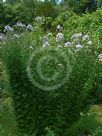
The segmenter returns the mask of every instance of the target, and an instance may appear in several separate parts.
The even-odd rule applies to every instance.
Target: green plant
[[[46,136],[55,136],[54,132],[48,128],[46,128],[47,132]]]
[[[40,27],[39,22],[35,23],[34,32],[29,33],[29,32],[22,33],[19,38],[12,38],[12,34],[7,36],[9,37],[2,47],[3,57],[8,73],[10,82],[13,101],[17,123],[21,134],[25,133],[29,135],[35,134],[37,136],[41,135],[43,136],[47,134],[45,128],[47,127],[54,131],[55,135],[62,136],[66,136],[67,130],[71,128],[75,122],[77,122],[80,118],[80,112],[86,113],[90,107],[96,100],[95,93],[97,86],[99,86],[102,75],[102,68],[101,70],[102,63],[98,59],[98,54],[102,52],[99,48],[101,38],[100,38],[101,29],[98,33],[99,37],[95,37],[93,31],[97,32],[96,27],[100,26],[100,29],[102,24],[98,23],[94,29],[93,24],[90,24],[91,28],[90,30],[87,22],[93,19],[92,16],[97,16],[97,12],[102,13],[98,10],[96,13],[84,15],[80,17],[75,14],[67,20],[64,24],[65,28],[63,32],[64,32],[64,37],[62,33],[58,33],[55,39],[55,33],[49,36],[41,30],[41,25]],[[62,86],[53,86],[58,84],[59,81],[63,81],[64,78],[67,81],[60,85]],[[92,39],[94,36],[93,43],[89,46],[87,46],[91,36]],[[82,35],[75,39],[71,38],[72,34],[77,35]],[[72,46],[65,46],[65,42],[70,41]],[[88,37],[88,41],[83,41],[83,38]],[[74,34],[76,31],[84,33],[78,34]],[[98,48],[96,45],[97,40],[100,40],[98,44]],[[89,35],[82,34],[87,32],[88,31]],[[49,129],[49,133],[53,133]],[[94,23],[96,25],[96,19]]]

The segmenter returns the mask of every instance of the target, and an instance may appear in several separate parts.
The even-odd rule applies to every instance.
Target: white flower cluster
[[[44,36],[43,39],[43,43],[48,42],[49,38],[48,40],[48,36]]]
[[[18,38],[21,36],[18,34],[14,34],[13,37]]]
[[[52,33],[48,33],[47,35],[43,37],[43,47],[49,47],[50,45],[50,43],[49,43],[51,39],[52,35]]]
[[[57,49],[60,48],[62,48],[62,45],[60,44],[58,44]]]
[[[89,45],[92,45],[92,41],[90,40],[89,35],[85,34],[87,35],[83,35],[82,33],[76,33],[70,38],[73,39],[75,40],[73,41],[79,41],[79,39],[82,39],[82,41],[87,41],[88,46]]]
[[[57,39],[55,39],[57,44],[57,48],[63,48],[63,47],[67,48],[72,47],[69,49],[71,49],[75,52],[82,50],[81,49],[85,48],[85,46],[88,47],[93,44],[88,35],[84,35],[81,33],[76,33],[71,37],[71,41],[64,42],[65,38],[64,40],[64,36],[63,33],[59,32],[58,34],[57,32],[56,38]],[[52,37],[52,33],[48,33],[47,35],[43,37],[43,47],[49,47],[50,45],[50,41],[51,43],[50,38]],[[79,39],[77,40],[75,42],[75,39]],[[83,41],[83,39],[85,40],[87,41]]]
[[[81,51],[79,50],[83,48],[83,46],[79,44],[78,44],[76,46],[77,51]]]
[[[64,47],[71,47],[72,43],[70,42],[66,42],[64,45]]]
[[[34,31],[34,29],[32,25],[30,24],[29,23],[26,27],[26,25],[21,23],[22,22],[17,22],[16,25],[13,25],[13,28],[9,26],[10,25],[5,26],[4,32],[13,32],[15,29],[16,27],[16,30],[23,30]],[[14,36],[17,37],[19,36]]]
[[[76,33],[70,38],[73,39],[77,39],[82,37],[82,33]]]
[[[58,33],[56,36],[56,42],[59,43],[63,41],[64,39],[64,35],[62,33]]]
[[[85,46],[83,46],[79,43],[82,43],[86,45],[86,47],[88,47],[92,45],[93,44],[89,37],[90,36],[86,34],[86,35],[81,34],[83,33],[76,33],[70,38],[73,39],[72,45],[73,44],[78,44],[76,45],[77,51],[78,51],[84,47]]]
[[[48,33],[47,36],[48,37],[52,37],[52,33]]]
[[[33,49],[33,46],[31,45],[28,47],[31,49]]]
[[[71,37],[71,41],[68,41],[64,43],[63,41],[64,41],[64,37],[62,33],[58,33],[56,36],[56,41],[59,45],[58,44],[59,48],[63,48],[61,47],[61,43],[63,45],[64,44],[64,47],[74,47],[72,48],[73,50],[75,46],[76,50],[74,51],[79,51],[86,46],[87,47],[91,46],[93,44],[88,35],[84,35],[81,33],[76,33]]]
[[[101,61],[102,61],[102,54],[99,54],[98,56],[98,60]]]
[[[63,30],[63,26],[62,28],[59,24],[56,29],[56,31],[62,31]]]
[[[34,29],[32,25],[30,24],[28,24],[27,29],[27,30],[34,31]]]
[[[76,51],[80,51],[83,47],[83,45],[79,44],[79,43],[74,46],[73,43],[69,42],[66,42],[64,45],[64,47],[75,47],[76,49]]]
[[[30,24],[29,23],[26,27],[26,25],[21,23],[22,22],[16,22],[18,23],[14,26],[27,30],[32,31],[34,31],[34,29],[32,25]]]
[[[35,18],[35,21],[38,22],[42,21],[42,17],[39,16]]]
[[[16,26],[24,28],[26,28],[26,25],[21,23],[22,22],[17,22]]]
[[[88,41],[90,39],[88,35],[85,35],[82,37],[83,41]]]
[[[4,32],[13,32],[14,31],[13,28],[8,25],[6,27],[5,25]]]
[[[92,41],[88,41],[87,43],[89,46],[93,44]]]
[[[46,41],[43,45],[44,48],[47,47],[51,46],[50,45],[48,41]]]

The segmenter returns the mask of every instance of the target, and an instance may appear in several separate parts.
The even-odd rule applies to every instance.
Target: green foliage
[[[95,132],[96,134],[96,136],[101,136],[102,132],[101,130],[102,128],[101,122],[100,124],[97,120],[94,119],[94,115],[92,113],[88,113],[88,115],[83,115],[85,116],[81,117],[79,121],[73,124],[73,125],[66,133],[66,135],[73,136],[88,135],[94,136]]]
[[[40,16],[51,17],[55,18],[58,14],[56,9],[52,3],[53,2],[46,1],[44,2],[39,3],[37,7],[35,13],[36,11],[35,16]]]
[[[71,136],[73,124],[77,122],[80,118],[80,113],[86,113],[90,107],[91,104],[95,102],[97,97],[95,96],[97,87],[100,90],[102,74],[102,64],[97,58],[98,54],[101,53],[101,30],[102,26],[100,17],[102,14],[101,10],[95,13],[91,14],[86,14],[81,17],[77,15],[72,12],[68,14],[63,14],[58,17],[53,24],[55,25],[63,22],[64,30],[63,32],[65,37],[64,42],[68,41],[72,42],[71,35],[77,32],[87,33],[92,39],[93,45],[87,48],[87,43],[83,41],[80,42],[86,46],[81,50],[77,51],[74,46],[68,48],[64,48],[64,43],[60,42],[63,48],[57,48],[57,44],[54,36],[55,32],[49,39],[52,48],[57,50],[50,50],[42,47],[43,39],[46,35],[39,24],[39,22],[35,23],[34,32],[29,33],[27,31],[21,35],[18,39],[13,37],[12,39],[12,34],[8,36],[6,43],[4,43],[2,49],[4,62],[7,68],[8,73],[10,81],[12,95],[16,118],[21,134],[25,133],[28,135],[34,134],[37,136],[41,136],[39,135],[46,136],[46,128],[50,128],[47,135],[54,135],[63,136],[67,136],[67,132]],[[69,69],[71,68],[72,70],[66,83],[61,87],[51,91],[47,90],[42,90],[43,88],[38,87],[29,80],[27,73],[27,67],[28,61],[32,53],[37,50],[39,51],[35,58],[33,59],[31,68],[32,70],[32,76],[39,82],[44,85],[48,87],[51,85],[57,84],[58,81],[63,79],[64,74],[66,74],[66,65]],[[60,73],[57,79],[49,83],[42,80],[36,70],[40,58],[43,58],[43,54],[45,57],[45,65],[41,67],[42,71],[46,78],[55,72],[56,73]],[[53,61],[48,62],[47,58],[49,54],[51,57],[55,56],[62,65],[62,67],[58,68]],[[62,56],[64,55],[68,63],[68,58],[71,64],[67,65]],[[46,22],[50,23],[49,18],[45,18],[45,20],[48,19]],[[32,46],[32,48],[29,47]]]
[[[63,4],[67,4],[68,8],[69,8],[76,13],[81,14],[79,13],[91,12],[96,10],[97,8],[97,2],[93,0],[67,0],[63,1],[66,2]]]
[[[48,128],[46,128],[47,132],[46,136],[54,136],[56,135],[52,132],[54,131],[52,131]]]
[[[22,23],[29,24],[27,23],[32,22],[33,19],[31,15],[30,17],[31,13],[29,16],[29,12],[25,11],[25,10],[22,5],[18,4],[14,5],[15,6],[8,5],[4,5],[0,3],[0,8],[1,6],[0,11],[1,9],[0,16],[1,20],[0,21],[0,25],[1,29],[0,27],[1,30],[0,31],[4,31],[3,30],[6,25],[11,25],[11,26],[15,24],[16,22],[21,21]]]
[[[41,2],[43,1],[31,0],[12,0],[7,0],[5,3],[1,2],[0,3],[0,19],[1,17],[0,24],[0,28],[2,32],[4,27],[4,26],[10,24],[8,25],[12,25],[16,23],[15,22],[19,21],[26,24],[31,23],[33,23],[35,17],[38,16],[52,17],[52,19],[56,18],[58,14],[66,11],[68,12],[72,11],[79,14],[86,13],[86,12],[88,13],[96,10],[97,9],[97,5],[101,6],[101,1],[99,0],[96,2],[99,4],[97,4],[92,0],[83,0],[77,1],[70,0],[62,2],[60,3],[62,4],[57,4],[57,1],[55,0],[48,1],[48,0]]]
[[[0,135],[3,136],[13,136],[11,135],[16,136],[18,136],[18,131],[15,120],[13,112],[13,109],[11,105],[13,105],[10,103],[12,103],[11,99],[8,97],[9,98],[5,98],[2,102],[0,99]]]

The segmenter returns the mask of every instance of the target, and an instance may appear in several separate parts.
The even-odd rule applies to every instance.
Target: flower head
[[[62,45],[58,45],[57,48],[58,50],[58,48],[62,48]]]
[[[20,28],[24,28],[22,29],[26,28],[26,25],[21,23],[22,22],[16,22],[18,23],[14,26],[16,26]]]
[[[50,46],[49,42],[46,41],[43,45],[44,49],[46,47],[48,47]]]
[[[34,31],[33,26],[30,24],[28,24],[27,29],[31,31]]]
[[[89,40],[89,36],[88,35],[84,35],[82,38],[83,41]]]
[[[31,45],[28,47],[31,49],[33,49],[33,46]]]
[[[98,60],[101,61],[102,61],[102,54],[99,54],[98,56]]]
[[[56,42],[58,42],[58,43],[63,41],[64,39],[64,37],[62,33],[58,33],[56,36]]]
[[[38,22],[42,21],[42,17],[39,16],[35,18],[35,21]]]
[[[13,37],[19,38],[21,36],[18,34],[14,34]]]
[[[72,45],[71,42],[66,42],[64,46],[65,47],[70,47]]]
[[[48,42],[48,38],[49,37],[45,36],[43,38],[43,43]]]
[[[52,33],[48,33],[47,36],[47,37],[51,37],[52,35]]]
[[[82,37],[82,33],[76,33],[70,38],[73,39],[77,39]]]
[[[79,44],[76,45],[77,51],[78,51],[83,48],[83,46]]]
[[[58,31],[62,31],[63,30],[63,26],[62,28],[59,24],[56,29]]]
[[[21,22],[17,22],[17,24],[16,25],[20,27],[22,27],[23,24]]]
[[[13,28],[8,25],[6,27],[5,25],[5,30],[3,31],[9,32],[13,32]]]
[[[93,44],[92,41],[87,41],[89,42],[86,44],[91,45]]]

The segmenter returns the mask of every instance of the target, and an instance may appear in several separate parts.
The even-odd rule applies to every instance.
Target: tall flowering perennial
[[[72,45],[75,45],[76,49],[76,51],[78,51],[86,46],[87,47],[91,47],[93,44],[91,40],[90,39],[90,38],[88,34],[84,35],[83,33],[77,33],[73,34],[73,36],[71,37],[72,43]],[[82,44],[83,44],[83,45],[82,46]]]
[[[81,33],[77,33],[73,34],[74,35],[70,38],[73,39],[75,41],[83,40],[81,41],[85,42],[83,41],[87,42],[88,45],[92,45],[92,41],[90,40],[89,35],[85,34],[87,35],[85,35]]]
[[[19,114],[22,112],[23,117],[21,117],[21,121],[18,115],[18,119],[20,125],[22,130],[22,125],[24,125],[24,130],[25,132],[29,123],[28,130],[30,131],[33,130],[34,125],[32,125],[35,121],[35,125],[38,127],[35,131],[38,133],[41,129],[41,134],[35,134],[39,136],[42,135],[42,129],[46,127],[44,126],[49,126],[54,123],[56,117],[56,113],[53,120],[52,115],[52,113],[48,115],[48,119],[46,113],[46,121],[45,119],[46,124],[41,123],[45,117],[43,113],[42,114],[42,109],[43,107],[47,110],[51,109],[54,104],[56,107],[56,110],[59,106],[59,109],[58,113],[64,120],[68,119],[66,115],[70,115],[70,110],[76,103],[76,99],[79,105],[78,110],[76,105],[75,108],[74,107],[76,114],[77,112],[76,117],[73,118],[73,116],[69,117],[68,127],[71,122],[70,118],[72,118],[72,123],[74,118],[75,118],[75,122],[78,114],[83,115],[83,111],[79,110],[82,105],[83,105],[82,101],[86,99],[82,99],[81,98],[81,102],[79,102],[80,98],[84,93],[84,88],[89,94],[89,90],[86,90],[88,85],[90,90],[91,86],[93,87],[91,81],[93,82],[95,76],[96,78],[96,72],[94,77],[93,73],[97,70],[94,70],[94,66],[95,59],[102,61],[102,54],[97,55],[97,58],[93,57],[94,53],[90,51],[92,49],[90,48],[84,48],[88,46],[93,45],[93,44],[88,35],[85,35],[81,33],[75,33],[69,40],[69,35],[68,38],[66,34],[65,38],[63,33],[61,33],[62,30],[60,25],[57,26],[57,34],[54,38],[54,33],[52,36],[52,33],[48,33],[42,36],[43,30],[42,32],[39,26],[38,26],[33,27],[30,23],[25,27],[26,26],[19,22],[18,21],[17,25],[19,29],[24,28],[29,31],[34,31],[34,33],[29,34],[28,32],[24,33],[22,32],[26,32],[22,30],[20,34],[14,34],[13,36],[17,38],[19,38],[17,43],[17,47],[21,42],[23,46],[19,46],[21,47],[17,49],[20,49],[25,48],[19,53],[23,53],[20,56],[22,60],[23,61],[19,61],[19,56],[18,51],[20,50],[13,50],[16,54],[12,56],[12,54],[10,54],[10,60],[12,57],[18,57],[13,60],[18,60],[17,64],[15,65],[10,65],[13,67],[13,71],[10,67],[12,73],[15,75],[11,77],[12,79],[13,77],[12,82],[16,83],[17,81],[18,90],[14,92],[18,93],[14,96],[14,100],[16,100],[15,97],[19,97],[18,106],[14,106],[18,108],[22,108],[21,112]],[[62,86],[62,91],[60,91],[60,95],[57,95],[57,97],[55,97],[55,103],[53,100],[53,105],[51,105],[49,100],[44,98],[44,102],[42,104],[43,98],[44,95],[45,97],[45,90],[43,94],[37,87],[35,87],[31,86],[31,84],[28,79],[27,74],[25,74],[26,67],[26,63],[22,64],[21,62],[27,62],[28,56],[30,56],[34,52],[36,59],[33,59],[31,70],[32,73],[34,68],[34,74],[31,75],[35,77],[39,80],[38,76],[41,76],[41,81],[43,84],[44,82],[47,87],[46,79],[43,83],[42,80],[43,80],[42,76],[45,74],[44,80],[46,77],[49,81],[49,76],[47,77],[47,75],[45,69],[49,71],[48,76],[54,72],[51,73],[50,69],[51,70],[55,69],[55,75],[50,78],[54,78],[58,76],[58,80],[62,75],[63,77],[63,73],[68,76],[66,72],[67,68],[72,69],[71,72],[71,78],[69,78],[69,85],[67,81],[66,84]],[[44,61],[45,63],[47,59],[55,57],[54,58],[54,62],[55,62],[51,67],[48,62],[49,69],[47,66],[47,62],[45,66],[44,66]],[[61,92],[66,96],[62,98],[61,104],[58,102],[59,105],[57,106],[56,106],[57,102],[56,99],[62,95]],[[72,103],[73,104],[69,104],[69,110],[63,110],[65,111],[62,110],[67,108],[66,107],[67,103],[63,103],[64,101],[67,102],[66,100],[67,100],[71,101]],[[38,22],[42,21],[42,17],[38,17],[34,20],[39,24]],[[17,77],[17,73],[16,69],[17,67],[20,72],[22,77],[20,81],[19,78],[19,71]],[[39,46],[41,42],[42,46],[41,44],[41,50],[40,49],[39,47],[37,51],[36,53],[36,48],[34,45],[38,44],[38,46]],[[18,37],[23,34],[28,34],[24,39]],[[51,51],[51,56],[49,52],[50,50],[50,46],[54,46],[53,45],[56,47],[52,50]],[[25,91],[30,89],[29,98],[28,97],[28,91],[25,96]],[[45,59],[42,55],[46,55],[50,57]],[[21,93],[19,96],[19,89],[21,85]],[[27,103],[28,107],[24,109],[23,105],[26,105]],[[39,106],[42,108],[35,108],[38,106],[38,102],[39,100]],[[14,89],[11,90],[15,90],[17,89],[15,85],[14,84]],[[19,106],[19,101],[21,102],[22,106]],[[46,96],[50,98],[48,92]],[[23,115],[23,111],[28,113]],[[22,83],[27,83],[23,86],[22,87]],[[60,113],[60,106],[62,104],[61,111]],[[33,126],[30,130],[29,129],[29,126]],[[68,92],[72,95],[66,95]],[[73,100],[73,103],[71,99],[75,99],[75,103]],[[66,64],[69,60],[71,63]],[[62,123],[60,127],[63,127],[63,123],[61,122]],[[9,62],[13,64],[13,61],[9,61]],[[36,74],[35,70],[37,70],[38,74]],[[17,109],[17,113],[21,110]],[[46,107],[45,103],[49,104]],[[55,126],[51,126],[54,128],[56,127],[56,123]],[[20,62],[21,66],[20,68],[20,66],[18,62]],[[52,119],[52,123],[50,121],[51,117]],[[45,72],[39,70],[44,70],[43,69],[43,67]],[[80,74],[79,78],[76,77]],[[59,48],[56,51],[55,48]],[[25,101],[27,97],[28,101]],[[41,112],[41,117],[39,117],[39,116]],[[37,120],[35,120],[35,117],[37,117]],[[37,30],[35,27],[39,28]],[[40,51],[43,51],[45,51],[43,53]],[[48,88],[49,86],[51,84],[48,84]],[[30,106],[32,110],[28,110],[30,109]],[[28,115],[29,111],[31,113]],[[33,116],[30,118],[31,114]],[[48,120],[50,122],[47,124]],[[23,42],[20,40],[24,40]],[[38,69],[41,67],[42,69]],[[74,87],[74,83],[76,83],[75,85]],[[55,90],[55,94],[56,96],[56,92]],[[52,95],[51,93],[51,97],[52,99]],[[29,104],[28,106],[28,102],[30,102]],[[25,124],[23,123],[21,122],[25,122]],[[63,78],[62,76],[61,81]],[[74,93],[77,92],[78,90],[78,93]],[[59,135],[63,135],[63,132],[62,134]],[[33,43],[30,42],[33,41]],[[38,53],[38,55],[35,54]],[[53,67],[53,69],[50,68]],[[54,83],[57,84],[57,82]],[[72,98],[69,97],[72,96]],[[15,42],[17,41],[16,39]],[[91,70],[92,67],[92,72]],[[88,78],[86,77],[89,76]],[[85,76],[85,81],[84,79]],[[35,97],[36,99],[33,98]],[[40,105],[41,102],[41,107]],[[27,108],[27,112],[26,111]]]
[[[26,27],[26,25],[21,23],[22,22],[17,22],[16,24],[12,26],[12,27],[8,25],[6,27],[5,25],[4,32],[13,32],[13,37],[19,38],[21,36],[19,35],[25,34],[22,32],[29,31],[33,32],[34,31],[34,27],[30,24],[29,23]]]

